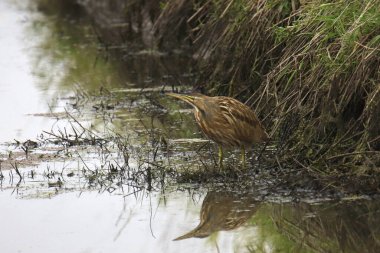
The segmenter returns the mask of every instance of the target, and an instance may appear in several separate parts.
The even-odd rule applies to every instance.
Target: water
[[[51,99],[44,96],[44,91],[35,86],[36,82],[36,78],[31,73],[31,60],[28,54],[33,48],[39,39],[35,37],[28,38],[25,29],[28,16],[8,1],[1,1],[0,6],[0,29],[1,33],[0,42],[1,46],[0,51],[1,58],[0,65],[1,73],[0,90],[1,96],[0,105],[2,117],[0,127],[1,134],[0,139],[1,142],[12,141],[19,138],[25,139],[28,136],[35,136],[36,130],[41,128],[48,123],[46,118],[34,118],[26,116],[29,114],[47,110],[47,106]]]
[[[380,252],[379,210],[380,202],[363,196],[341,196],[337,199],[306,191],[296,197],[288,192],[269,193],[265,187],[254,186],[240,190],[235,188],[227,189],[201,184],[177,184],[167,176],[173,172],[161,168],[170,167],[180,170],[205,170],[205,165],[213,163],[214,149],[210,144],[197,153],[198,148],[206,144],[195,125],[190,110],[184,105],[166,98],[161,92],[162,88],[170,90],[173,83],[177,89],[189,89],[193,77],[187,66],[188,59],[182,55],[168,56],[147,55],[143,52],[121,52],[126,55],[122,61],[117,52],[107,51],[99,45],[84,12],[77,8],[60,11],[38,7],[31,1],[2,0],[0,4],[0,77],[0,157],[1,161],[0,188],[0,215],[1,219],[0,242],[1,252],[214,252]],[[80,133],[83,129],[67,115],[66,111],[79,120],[80,124],[106,138],[113,134],[120,134],[128,144],[125,153],[131,173],[127,177],[119,168],[126,160],[114,141],[104,142],[97,140],[96,144],[75,145],[61,145],[54,136],[48,134],[74,133],[73,127]],[[22,143],[29,139],[36,142],[38,146],[17,144],[14,139]],[[83,136],[95,137],[88,130]],[[16,165],[21,176],[17,175]],[[31,150],[22,150],[28,146]]]

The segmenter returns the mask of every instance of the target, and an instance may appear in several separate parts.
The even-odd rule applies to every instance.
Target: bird
[[[218,154],[219,158],[219,168],[223,168],[223,147],[241,147],[241,161],[244,168],[245,164],[245,149],[251,146],[255,143],[259,143],[269,141],[270,137],[254,112],[250,107],[231,97],[223,96],[208,96],[198,93],[188,94],[170,93],[166,93],[166,95],[179,99],[191,105],[194,109],[194,113],[195,119],[201,130],[208,138],[218,144],[219,150]]]
[[[212,191],[208,192],[202,203],[200,214],[200,220],[198,225],[192,230],[183,235],[176,238],[173,240],[176,241],[191,238],[205,238],[216,232],[233,230],[241,226],[249,220],[257,211],[261,207],[261,202],[248,195],[243,195],[225,191]]]

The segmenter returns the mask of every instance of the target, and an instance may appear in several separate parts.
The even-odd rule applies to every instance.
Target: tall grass
[[[273,119],[272,132],[286,142],[283,147],[287,161],[298,159],[318,177],[330,181],[331,177],[350,179],[348,186],[357,183],[367,186],[372,183],[375,188],[378,183],[380,162],[380,123],[380,1],[376,0],[362,1],[313,1],[300,7],[296,21],[286,26],[273,25],[272,30],[276,37],[276,47],[282,48],[278,59],[267,74],[262,86],[257,90],[250,101],[264,114]]]

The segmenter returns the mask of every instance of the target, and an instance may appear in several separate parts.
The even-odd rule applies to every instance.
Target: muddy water
[[[188,91],[195,75],[189,71],[187,56],[142,51],[136,52],[106,50],[99,43],[83,11],[77,6],[59,6],[61,11],[26,1],[2,0],[0,4],[0,123],[0,156],[1,160],[0,189],[0,252],[380,252],[379,201],[363,196],[341,196],[337,199],[306,191],[296,197],[288,192],[271,194],[261,185],[242,190],[214,187],[202,184],[178,184],[167,176],[174,173],[168,167],[180,170],[203,170],[214,163],[214,147],[204,140],[194,124],[190,110],[184,105],[167,99],[160,91],[175,89]],[[74,138],[76,132],[80,133],[86,130],[80,143],[68,143],[57,137]],[[125,144],[121,152],[119,143],[111,136],[120,136]],[[86,142],[93,137],[94,143]]]

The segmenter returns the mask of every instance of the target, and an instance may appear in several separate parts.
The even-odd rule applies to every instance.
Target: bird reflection
[[[208,236],[215,232],[222,231],[227,231],[235,229],[242,225],[256,212],[259,206],[259,201],[255,200],[251,197],[245,196],[230,192],[209,192],[203,201],[200,213],[200,223],[196,228],[185,234],[173,240],[181,240],[194,237],[197,238],[203,238]]]

